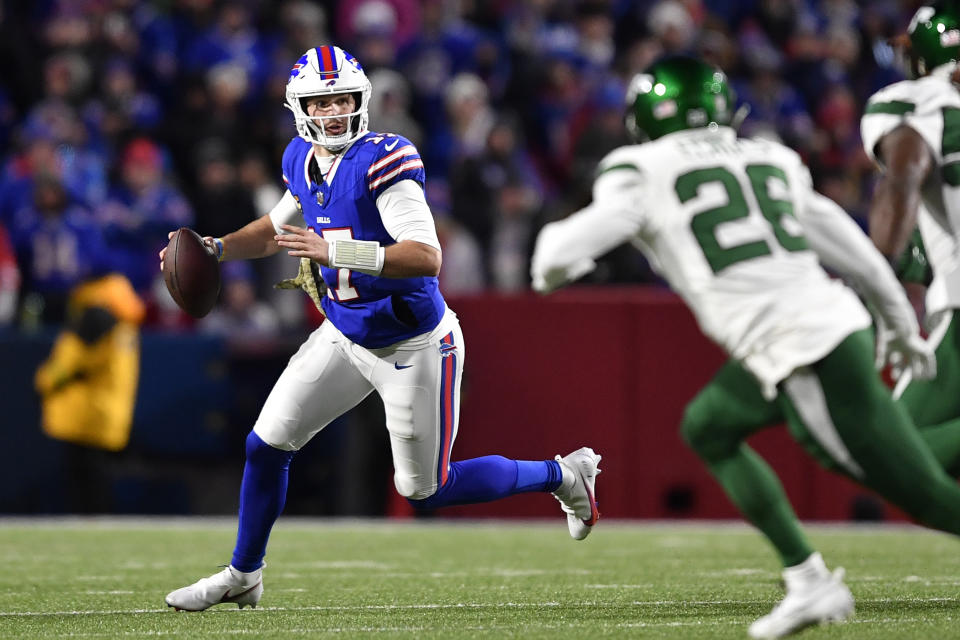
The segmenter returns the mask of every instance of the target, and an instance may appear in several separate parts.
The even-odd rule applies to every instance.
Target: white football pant
[[[352,342],[327,320],[315,330],[292,358],[274,386],[259,415],[253,431],[267,444],[283,450],[298,450],[329,423],[361,402],[370,392],[377,390],[384,402],[387,428],[390,433],[396,490],[404,497],[422,499],[429,497],[446,481],[451,450],[457,433],[460,403],[460,384],[465,353],[462,334],[456,314],[448,308],[438,326],[431,332],[379,349],[367,349]]]

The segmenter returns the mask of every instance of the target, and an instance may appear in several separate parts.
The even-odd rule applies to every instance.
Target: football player
[[[289,466],[295,454],[321,429],[375,391],[383,398],[391,442],[397,491],[420,509],[493,500],[522,492],[553,492],[566,514],[571,536],[584,539],[598,517],[594,492],[600,456],[585,447],[556,460],[520,461],[493,455],[450,463],[457,431],[465,348],[457,316],[447,306],[437,286],[442,253],[424,194],[424,167],[416,147],[400,135],[368,131],[368,108],[372,88],[358,60],[337,46],[321,46],[309,50],[292,66],[286,90],[286,105],[293,113],[297,131],[281,159],[286,192],[270,213],[221,238],[206,239],[221,260],[260,258],[285,250],[289,255],[317,262],[327,291],[320,305],[327,318],[294,355],[276,383],[246,441],[246,461],[241,488],[238,535],[230,566],[219,573],[167,594],[166,603],[179,610],[198,611],[225,602],[256,606],[263,591],[261,575],[269,533],[284,504]]]
[[[934,274],[926,293],[925,309],[928,340],[936,352],[938,376],[931,380],[915,380],[908,372],[899,379],[894,394],[904,403],[934,454],[949,473],[960,475],[960,420],[960,395],[956,391],[960,382],[960,317],[953,311],[960,306],[960,158],[960,97],[957,61],[960,57],[960,6],[954,1],[918,8],[899,44],[913,78],[883,88],[869,99],[860,125],[865,150],[882,168],[869,213],[871,239],[892,264],[917,264],[910,258],[926,256]],[[911,234],[918,224],[922,242],[910,244]]]
[[[644,143],[616,149],[600,162],[591,204],[566,219],[544,226],[538,238],[531,267],[536,290],[547,293],[591,271],[598,256],[627,241],[636,244],[691,308],[705,334],[721,345],[731,358],[685,410],[682,435],[706,464],[740,512],[766,536],[781,558],[787,594],[782,602],[748,628],[752,638],[776,638],[813,623],[849,618],[855,606],[840,569],[831,573],[807,540],[774,472],[744,441],[763,427],[786,421],[792,436],[825,466],[870,487],[926,525],[960,535],[960,487],[946,475],[919,437],[905,410],[895,402],[875,370],[871,316],[852,289],[828,276],[820,262],[854,283],[880,315],[890,331],[888,350],[916,375],[929,376],[934,372],[934,354],[920,337],[914,312],[887,262],[839,206],[813,190],[810,174],[795,152],[773,141],[737,138],[729,81],[721,71],[691,58],[667,58],[631,80],[627,126]]]

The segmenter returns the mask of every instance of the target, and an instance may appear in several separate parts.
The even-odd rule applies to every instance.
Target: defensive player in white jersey
[[[416,148],[400,135],[368,132],[368,109],[372,88],[357,59],[337,46],[322,46],[308,50],[292,67],[286,91],[287,106],[293,111],[298,134],[283,153],[283,176],[288,190],[273,211],[223,238],[206,239],[220,259],[248,259],[271,255],[285,249],[292,256],[318,264],[327,290],[320,305],[327,318],[292,358],[272,390],[246,442],[246,460],[241,489],[238,534],[230,566],[218,573],[166,595],[167,604],[179,610],[197,611],[225,602],[256,606],[263,592],[261,575],[269,533],[284,504],[290,460],[321,429],[376,390],[383,399],[391,442],[396,490],[419,509],[492,500],[522,492],[552,492],[566,513],[569,532],[576,539],[586,538],[598,516],[594,491],[600,457],[587,447],[553,460],[519,461],[493,455],[450,463],[451,448],[457,433],[464,355],[463,337],[455,314],[447,307],[436,283],[442,255],[430,211],[424,197],[424,169]],[[301,269],[300,278],[309,277],[311,269]]]
[[[531,265],[535,289],[547,293],[591,271],[598,256],[627,241],[639,247],[691,308],[705,334],[721,345],[732,358],[687,407],[681,432],[744,516],[766,536],[782,559],[786,598],[748,629],[753,638],[776,638],[813,623],[845,619],[853,613],[853,600],[839,570],[831,573],[804,535],[775,474],[744,440],[763,427],[787,421],[791,435],[825,466],[868,486],[927,525],[960,535],[960,488],[945,474],[917,434],[905,410],[895,403],[875,370],[871,316],[851,289],[827,275],[820,263],[842,274],[864,294],[890,329],[885,349],[921,377],[933,374],[933,353],[920,337],[914,313],[886,261],[842,209],[812,189],[810,175],[796,153],[773,141],[740,139],[731,125],[731,96],[724,73],[692,58],[667,58],[631,80],[628,96],[628,127],[646,143],[616,149],[600,162],[590,206],[542,228]]]
[[[933,273],[924,302],[929,341],[936,351],[938,375],[933,380],[914,380],[909,373],[900,379],[894,392],[908,409],[922,436],[949,474],[960,475],[960,350],[960,286],[960,101],[958,61],[960,57],[960,8],[954,1],[918,8],[901,42],[912,78],[883,88],[869,99],[860,125],[865,151],[879,164],[883,172],[877,184],[869,216],[871,239],[893,265],[911,266],[916,252],[922,247]],[[909,245],[912,231],[918,224],[922,242]]]

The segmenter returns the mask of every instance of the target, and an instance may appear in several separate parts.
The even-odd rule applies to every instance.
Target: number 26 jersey
[[[700,129],[676,132],[645,144],[621,147],[600,161],[593,196],[594,205],[624,230],[692,310],[702,330],[757,377],[767,393],[796,368],[816,361],[830,353],[849,333],[870,326],[870,316],[855,294],[845,284],[829,277],[808,245],[802,229],[806,196],[813,193],[810,174],[795,152],[773,141],[737,138],[735,130],[722,126],[716,130]]]

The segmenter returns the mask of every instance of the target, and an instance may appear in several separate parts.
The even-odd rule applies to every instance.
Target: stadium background
[[[606,456],[600,483],[601,511],[616,517],[736,517],[676,432],[683,405],[722,361],[676,298],[664,290],[638,252],[623,247],[607,256],[587,281],[606,285],[540,299],[529,292],[528,262],[537,229],[587,203],[595,161],[622,142],[623,91],[628,78],[663,53],[696,53],[728,70],[740,100],[753,108],[741,131],[779,138],[805,156],[819,190],[836,200],[861,223],[872,188],[872,168],[859,146],[858,119],[867,96],[900,76],[886,39],[903,29],[918,2],[675,0],[657,2],[545,0],[479,2],[444,0],[290,1],[120,0],[5,2],[0,10],[0,377],[5,445],[0,453],[0,513],[62,513],[80,509],[66,495],[91,479],[71,474],[60,444],[41,435],[32,377],[63,321],[64,299],[69,288],[105,266],[125,272],[148,303],[140,386],[131,446],[101,463],[111,513],[234,513],[244,437],[288,356],[318,321],[304,296],[270,288],[296,270],[290,258],[225,265],[220,307],[202,322],[193,322],[174,307],[157,276],[156,252],[165,244],[167,231],[185,225],[218,236],[266,212],[280,196],[279,157],[295,129],[282,97],[290,66],[307,47],[336,42],[358,57],[374,85],[371,128],[403,134],[416,143],[426,163],[427,193],[445,252],[440,284],[462,319],[470,352],[455,459],[488,453],[540,459],[588,443]],[[392,488],[389,454],[379,401],[372,399],[318,436],[294,462],[287,513],[319,515],[408,515]],[[802,518],[882,518],[883,508],[851,486],[821,472],[779,430],[759,436],[758,447],[780,472]],[[519,496],[495,505],[450,510],[451,515],[555,515],[555,505]]]

